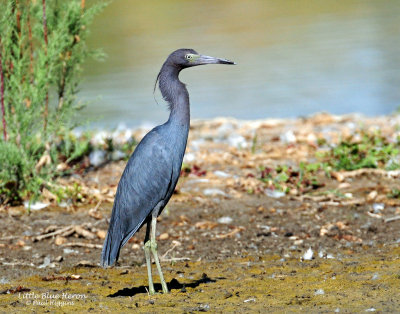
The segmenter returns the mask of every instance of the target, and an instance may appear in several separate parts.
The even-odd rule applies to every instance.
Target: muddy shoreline
[[[50,308],[50,304],[38,305],[35,310],[93,310],[131,307],[144,312],[156,312],[166,307],[180,312],[213,311],[277,311],[283,310],[342,311],[394,311],[399,305],[399,288],[400,199],[389,194],[400,188],[400,175],[396,170],[364,169],[353,171],[339,171],[329,178],[319,171],[315,176],[319,183],[317,187],[291,185],[285,194],[260,179],[260,168],[286,166],[297,168],[301,162],[316,162],[316,152],[325,150],[351,135],[357,136],[359,130],[376,132],[394,143],[399,135],[400,116],[390,116],[367,118],[359,115],[337,116],[319,114],[311,117],[289,120],[240,121],[232,119],[220,119],[192,122],[185,162],[186,169],[179,181],[175,194],[160,218],[157,235],[167,280],[173,288],[171,295],[148,297],[145,291],[146,281],[142,245],[144,230],[136,234],[122,250],[118,266],[105,270],[98,265],[113,198],[125,161],[111,162],[89,172],[60,180],[65,185],[81,184],[82,202],[60,206],[48,194],[46,208],[28,213],[25,207],[2,207],[0,214],[1,231],[0,240],[0,286],[2,303],[10,311],[33,310],[24,300],[18,299],[18,286],[35,293],[68,291],[88,295],[87,300],[77,300],[73,306],[66,305]],[[146,130],[129,130],[138,141]],[[127,130],[113,135],[122,138]],[[106,296],[117,294],[114,298]]]

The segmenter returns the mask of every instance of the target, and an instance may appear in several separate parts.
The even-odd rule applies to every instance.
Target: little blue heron
[[[150,253],[153,255],[160,278],[163,292],[168,294],[168,289],[162,273],[157,251],[156,234],[156,226],[157,218],[165,207],[172,195],[180,175],[182,162],[186,147],[190,123],[190,112],[189,95],[185,85],[179,79],[180,71],[189,67],[208,64],[235,64],[233,61],[201,55],[192,49],[179,49],[170,54],[159,72],[156,82],[159,81],[159,87],[163,97],[169,106],[170,114],[167,122],[154,128],[140,141],[129,160],[119,182],[112,211],[108,232],[102,249],[101,263],[103,267],[110,266],[118,259],[120,250],[128,241],[143,225],[147,223],[144,245],[145,258],[148,272],[149,290],[150,295],[155,293],[152,277]]]

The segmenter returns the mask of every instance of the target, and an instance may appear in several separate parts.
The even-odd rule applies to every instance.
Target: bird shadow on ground
[[[175,278],[170,281],[167,285],[170,291],[173,290],[181,290],[181,292],[186,292],[186,287],[193,288],[197,288],[200,284],[213,283],[218,280],[227,279],[223,277],[219,277],[215,279],[209,278],[204,272],[201,278],[190,283],[181,283]],[[108,297],[112,297],[129,296],[131,297],[141,293],[148,293],[148,286],[138,286],[140,287],[127,288],[121,289],[114,293],[107,296]],[[156,292],[162,291],[162,287],[160,283],[155,283],[154,286]]]

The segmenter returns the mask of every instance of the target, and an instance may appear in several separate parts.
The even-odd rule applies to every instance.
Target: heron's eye
[[[188,60],[190,60],[194,57],[190,54],[186,54],[188,55],[185,55],[185,58]]]

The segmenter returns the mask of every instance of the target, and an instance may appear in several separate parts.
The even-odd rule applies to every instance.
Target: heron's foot
[[[164,294],[169,293],[169,291],[162,272],[160,263],[158,255],[158,252],[157,248],[158,248],[157,244],[155,240],[151,240],[146,243],[150,242],[150,247],[152,254],[153,252],[154,259],[156,263],[157,269],[159,274],[163,292]]]
[[[149,291],[148,291],[150,295],[154,295],[155,294],[154,283],[153,285],[151,266],[151,260],[150,256],[151,246],[150,241],[147,241],[143,247],[145,254],[147,269],[148,273]]]

